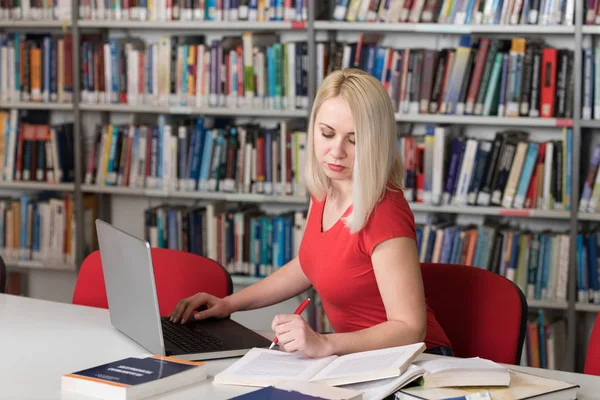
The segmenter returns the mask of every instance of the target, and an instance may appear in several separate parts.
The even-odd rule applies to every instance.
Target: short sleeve
[[[360,232],[360,248],[370,257],[373,251],[378,244],[386,240],[398,237],[407,237],[416,241],[416,231],[415,227],[414,216],[402,192],[399,188],[397,191],[388,190],[385,197],[380,201],[371,214],[368,221]]]

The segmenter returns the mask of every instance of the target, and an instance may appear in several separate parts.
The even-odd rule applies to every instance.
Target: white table
[[[136,356],[148,352],[112,327],[106,310],[0,294],[0,399],[81,399],[88,398],[60,392],[60,381],[63,374],[73,372],[130,356]],[[174,399],[189,398],[218,400],[230,398],[257,389],[212,384],[212,377],[233,363],[236,359],[208,361],[209,380],[162,395],[160,399]],[[531,368],[512,367],[523,371],[581,385],[578,398],[587,400],[600,398],[600,377]],[[422,354],[422,358],[433,357]]]

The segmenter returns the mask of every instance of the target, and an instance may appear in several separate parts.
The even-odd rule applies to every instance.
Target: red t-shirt
[[[328,230],[322,233],[322,216],[325,201],[318,202],[312,197],[312,205],[299,251],[299,259],[302,269],[320,296],[325,312],[334,331],[340,333],[361,330],[387,321],[386,311],[379,291],[371,259],[371,255],[376,245],[388,239],[399,237],[408,237],[416,240],[414,217],[401,190],[393,191],[387,190],[384,197],[374,210],[362,230],[352,235],[341,218]],[[442,346],[452,347],[450,342],[431,309],[427,304],[427,331],[425,341],[427,349]],[[344,215],[348,215],[351,210],[351,205]]]

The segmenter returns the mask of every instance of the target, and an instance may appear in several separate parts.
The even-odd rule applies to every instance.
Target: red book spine
[[[556,82],[557,52],[556,48],[544,48],[542,54],[541,82],[540,99],[540,117],[549,118],[554,116],[555,104]]]
[[[472,114],[474,110],[474,106],[476,101],[486,60],[490,42],[488,38],[482,38],[479,45],[479,49],[477,52],[476,59],[473,71],[471,75],[471,81],[469,85],[465,107],[465,114]],[[469,79],[469,77],[464,77],[464,79]]]

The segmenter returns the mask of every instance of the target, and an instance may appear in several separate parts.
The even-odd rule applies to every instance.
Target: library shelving
[[[570,127],[573,123],[572,119],[550,118],[514,117],[481,116],[461,115],[416,114],[406,114],[396,113],[396,120],[399,122],[407,122],[429,124],[455,124],[474,125],[497,126],[538,127]]]
[[[301,118],[307,116],[307,111],[300,109],[285,109],[275,110],[253,107],[233,107],[229,108],[221,107],[206,107],[202,108],[183,106],[171,106],[163,107],[148,105],[108,104],[89,104],[83,103],[78,107],[83,111],[92,111],[122,113],[137,113],[160,114],[193,115],[218,116],[255,117],[284,118]]]
[[[306,29],[306,21],[271,21],[267,22],[249,21],[146,21],[124,20],[79,20],[78,27],[82,29],[92,28],[113,29],[159,30],[186,31],[278,31],[303,30]]]
[[[1,33],[12,31],[54,34],[61,32],[72,36],[73,43],[80,44],[83,35],[97,35],[104,41],[112,31],[138,31],[140,36],[157,31],[171,32],[175,35],[227,35],[228,31],[238,35],[244,32],[273,32],[277,34],[291,33],[302,36],[307,45],[306,61],[308,106],[300,109],[271,109],[263,107],[196,107],[181,105],[159,106],[84,102],[81,97],[79,73],[82,69],[82,53],[79,45],[72,46],[72,70],[77,72],[73,81],[72,103],[34,102],[0,102],[0,110],[12,109],[60,112],[69,115],[74,125],[74,174],[72,183],[0,182],[0,190],[55,192],[72,194],[76,221],[84,221],[84,196],[99,194],[106,201],[106,196],[115,195],[173,200],[196,200],[233,203],[308,205],[308,196],[284,196],[249,193],[192,192],[84,184],[85,165],[83,131],[90,128],[83,126],[84,113],[100,113],[103,123],[107,123],[111,114],[158,114],[176,116],[205,116],[279,120],[286,119],[306,119],[317,85],[317,43],[323,35],[328,35],[331,43],[339,34],[374,33],[396,35],[409,34],[411,43],[421,35],[435,36],[462,35],[502,37],[566,38],[571,41],[574,81],[572,101],[572,118],[546,118],[404,113],[398,112],[395,119],[400,123],[477,126],[519,128],[572,129],[572,153],[577,156],[583,150],[582,129],[600,129],[600,121],[581,119],[582,93],[583,68],[582,53],[584,35],[600,35],[600,26],[584,25],[585,5],[581,2],[569,0],[560,3],[573,6],[563,14],[572,20],[568,23],[525,23],[522,19],[516,23],[455,23],[416,20],[408,22],[356,22],[336,20],[332,17],[335,6],[330,0],[328,10],[323,11],[323,2],[305,0],[307,7],[306,17],[298,21],[243,21],[153,20],[79,19],[79,1],[72,0],[71,18],[38,20],[0,19]],[[600,213],[578,213],[582,168],[577,157],[573,157],[572,168],[570,207],[564,210],[516,209],[497,207],[411,204],[414,213],[474,215],[520,220],[559,221],[570,238],[569,256],[568,293],[566,301],[542,300],[529,300],[530,309],[555,310],[567,317],[567,370],[576,370],[578,346],[576,342],[578,312],[600,312],[600,305],[577,303],[577,235],[581,223],[600,221]],[[12,267],[22,272],[32,269],[64,271],[70,268],[59,266],[45,266],[20,260]],[[86,254],[83,241],[76,241],[73,271],[77,269]],[[235,285],[248,285],[262,278],[234,275]]]
[[[251,203],[273,203],[296,204],[307,204],[308,200],[306,196],[278,195],[270,195],[247,193],[233,193],[213,192],[191,191],[169,191],[158,189],[121,187],[116,186],[82,185],[81,190],[85,193],[111,194],[128,196],[147,197],[154,197],[164,199],[175,199],[206,200],[232,202]]]
[[[63,111],[69,111],[73,110],[73,105],[69,103],[47,102],[0,102],[0,109],[10,109],[33,110]]]
[[[400,32],[405,33],[428,33],[451,34],[491,34],[530,35],[573,35],[575,31],[575,26],[551,26],[529,25],[464,25],[429,23],[407,23],[361,22],[327,21],[314,21],[314,30],[321,31],[379,32],[384,33]]]

